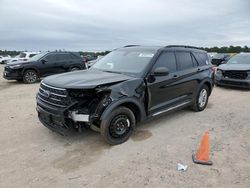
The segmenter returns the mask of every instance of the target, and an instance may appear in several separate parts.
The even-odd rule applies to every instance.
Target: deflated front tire
[[[106,142],[112,145],[117,145],[127,141],[130,136],[132,132],[136,122],[135,117],[132,111],[129,109],[125,107],[118,107],[118,108],[112,111],[109,117],[101,122],[101,134]]]

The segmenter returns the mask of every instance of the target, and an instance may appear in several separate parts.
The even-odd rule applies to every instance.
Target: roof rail
[[[200,48],[192,46],[182,45],[167,45],[169,46],[165,46],[165,48],[177,47],[190,48],[196,49],[200,49]]]
[[[141,45],[127,45],[122,47],[125,47],[123,48],[130,47],[134,47],[139,46]]]

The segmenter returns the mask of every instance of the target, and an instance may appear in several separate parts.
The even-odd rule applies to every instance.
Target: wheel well
[[[206,85],[208,87],[209,91],[209,96],[211,93],[211,89],[212,91],[211,84],[209,82],[205,82],[204,85]]]
[[[36,69],[32,68],[28,68],[24,70],[23,71],[23,75],[26,71],[31,70],[36,72],[38,76],[40,76],[38,71]]]
[[[132,111],[135,117],[136,121],[136,123],[140,122],[141,118],[141,115],[139,107],[135,104],[131,102],[126,102],[128,103],[124,103],[119,106],[122,106],[126,107]]]
[[[82,68],[78,65],[74,65],[70,67],[70,69],[77,68],[81,69]]]

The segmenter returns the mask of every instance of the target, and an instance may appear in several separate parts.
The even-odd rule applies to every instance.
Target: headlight
[[[222,74],[222,70],[218,69],[217,68],[216,75],[221,76]]]
[[[8,66],[13,69],[13,68],[17,68],[21,66],[22,65],[13,65],[11,66],[12,65]]]

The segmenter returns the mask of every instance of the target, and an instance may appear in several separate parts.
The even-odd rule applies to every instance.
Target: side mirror
[[[169,72],[168,68],[164,67],[157,67],[153,73],[154,76],[166,76],[170,73]]]
[[[48,63],[47,62],[47,60],[43,59],[41,60],[42,64]]]

